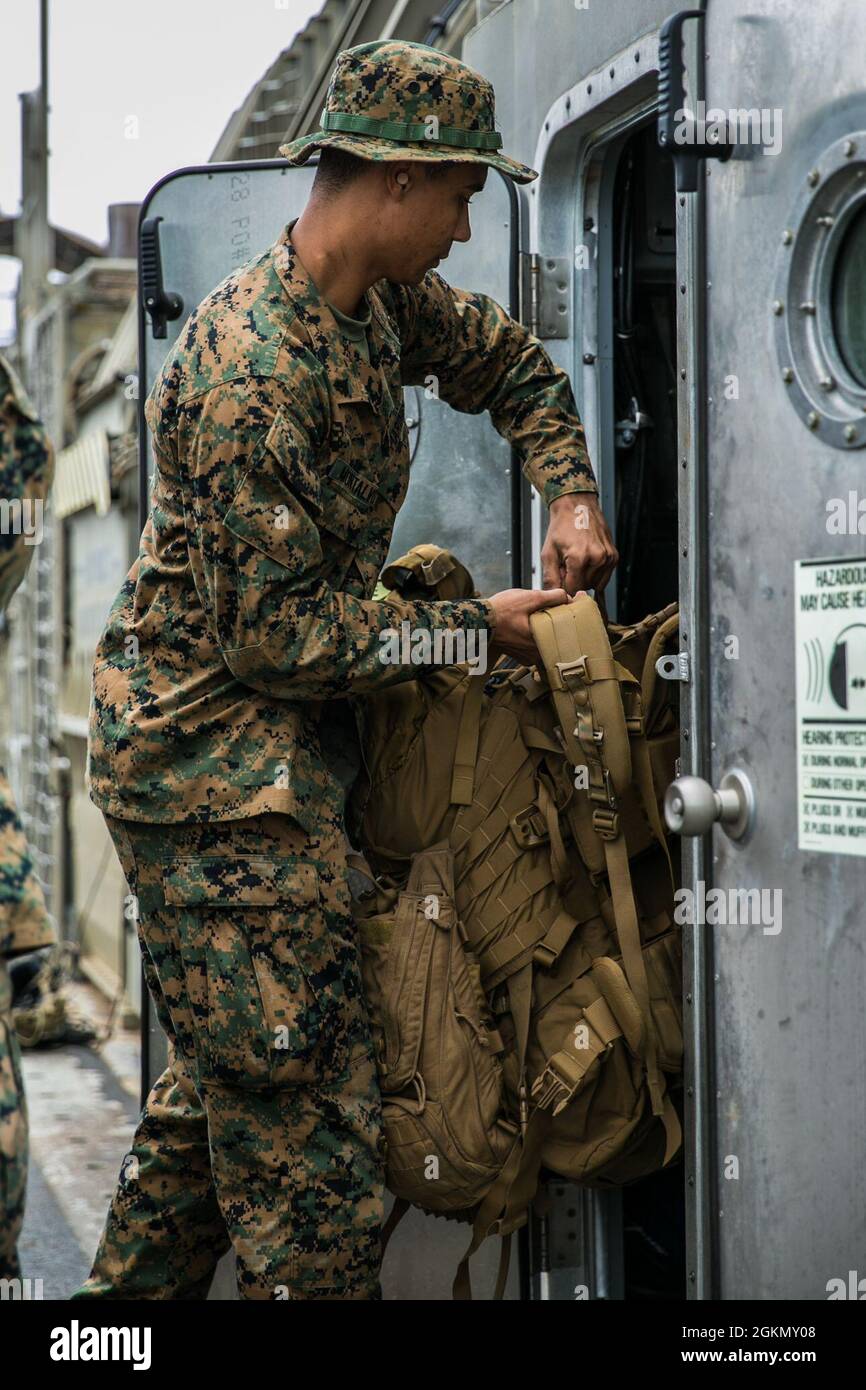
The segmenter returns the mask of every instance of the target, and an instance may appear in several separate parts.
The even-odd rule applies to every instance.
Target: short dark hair
[[[319,161],[314,184],[314,189],[327,195],[340,193],[358,179],[370,166],[370,162],[335,146],[325,146],[319,149]],[[429,178],[441,177],[460,165],[460,161],[428,161],[423,161],[426,174]],[[411,159],[411,155],[407,154],[407,159]]]
[[[369,168],[369,162],[334,146],[324,146],[319,151],[319,161],[314,184],[315,190],[329,194],[341,192],[352,183],[357,180],[364,171]]]

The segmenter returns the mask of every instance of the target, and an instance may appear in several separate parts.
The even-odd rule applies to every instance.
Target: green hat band
[[[417,142],[425,140],[433,144],[483,150],[496,150],[502,146],[502,135],[496,131],[476,131],[453,127],[439,127],[434,139],[430,134],[429,123],[403,123],[346,113],[325,110],[322,115],[321,130],[364,134],[397,142]]]

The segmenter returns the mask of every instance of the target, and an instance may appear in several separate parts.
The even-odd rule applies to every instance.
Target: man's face
[[[389,194],[382,228],[386,264],[385,277],[393,282],[414,285],[448,256],[455,241],[466,242],[470,239],[469,203],[472,198],[484,188],[488,173],[487,166],[467,163],[446,170],[431,178],[422,163],[417,161],[393,166],[385,174]]]

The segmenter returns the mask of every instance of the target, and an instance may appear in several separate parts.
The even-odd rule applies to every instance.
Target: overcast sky
[[[49,217],[54,224],[103,243],[108,239],[107,206],[114,202],[140,202],[160,176],[177,167],[206,161],[233,111],[240,106],[254,84],[310,18],[322,9],[322,0],[51,0],[49,66]],[[2,33],[0,47],[0,207],[5,215],[21,210],[20,94],[39,85],[39,0],[0,0]],[[0,294],[8,293],[17,280],[18,264],[0,256]],[[0,341],[8,340],[12,319],[8,298],[0,300]]]

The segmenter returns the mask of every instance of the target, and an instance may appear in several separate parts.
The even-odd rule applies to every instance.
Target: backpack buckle
[[[560,687],[572,693],[583,688],[587,682],[586,657],[582,656],[573,660],[564,662],[555,662],[555,669],[559,677]]]
[[[619,813],[610,808],[597,808],[593,813],[592,822],[593,828],[600,837],[605,840],[615,840],[619,834]]]
[[[536,804],[532,803],[512,817],[509,823],[517,841],[522,847],[529,848],[546,842],[549,838],[549,834],[545,820]]]

